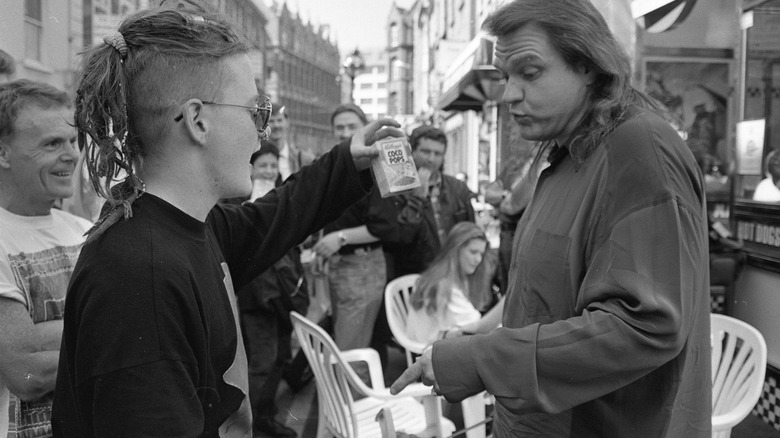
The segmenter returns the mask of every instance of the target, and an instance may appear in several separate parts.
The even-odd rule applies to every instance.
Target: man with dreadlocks
[[[245,195],[251,190],[250,165],[245,161],[259,145],[258,139],[266,129],[271,106],[257,94],[247,54],[248,46],[220,17],[178,10],[141,11],[123,21],[116,34],[86,54],[76,100],[76,118],[80,145],[88,149],[91,181],[112,204],[88,236],[69,286],[52,424],[55,436],[84,437],[158,436],[251,437],[251,415],[247,389],[247,360],[237,320],[234,294],[294,246],[331,221],[371,188],[370,159],[378,154],[371,144],[380,137],[404,135],[390,118],[373,123],[288,179],[287,183],[254,202],[238,206],[216,205],[219,199]],[[109,187],[120,169],[127,175],[123,183]]]
[[[660,117],[652,100],[631,85],[631,63],[597,9],[587,0],[511,0],[487,17],[483,27],[496,38],[496,64],[507,80],[504,97],[524,139],[540,142],[550,164],[538,178],[533,198],[519,222],[514,241],[502,327],[489,334],[437,341],[390,389],[394,393],[419,377],[452,402],[486,390],[496,396],[494,431],[495,437],[610,438],[637,437],[702,438],[711,436],[711,384],[709,266],[705,191],[701,172],[691,152],[673,128]]]
[[[78,158],[71,100],[66,93],[48,85],[27,80],[17,80],[0,85],[0,334],[0,437],[13,436],[37,437],[51,435],[50,419],[52,395],[54,391],[63,323],[62,318],[66,290],[84,238],[83,234],[91,225],[88,221],[53,208],[56,201],[73,195],[72,177]]]

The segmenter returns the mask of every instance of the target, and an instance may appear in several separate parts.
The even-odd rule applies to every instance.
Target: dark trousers
[[[286,366],[291,357],[291,335],[288,324],[281,320],[277,312],[260,309],[255,309],[250,312],[241,312],[241,324],[248,361],[249,396],[254,418],[272,418],[278,413],[275,399],[277,390]]]

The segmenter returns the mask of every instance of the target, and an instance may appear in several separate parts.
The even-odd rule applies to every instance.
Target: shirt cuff
[[[475,357],[477,353],[475,341],[479,336],[465,336],[461,337],[441,340],[433,343],[432,360],[435,379],[439,386],[440,391],[449,402],[458,402],[485,389],[476,367]]]

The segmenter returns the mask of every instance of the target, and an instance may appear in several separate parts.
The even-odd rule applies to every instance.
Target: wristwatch
[[[339,243],[342,247],[347,244],[347,238],[344,232],[343,231],[339,231],[338,234],[337,233]]]

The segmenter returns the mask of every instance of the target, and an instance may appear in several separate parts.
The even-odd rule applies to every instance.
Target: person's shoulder
[[[301,160],[303,164],[308,164],[312,162],[316,159],[316,155],[312,152],[308,150],[304,149],[300,151],[301,156]]]
[[[88,269],[102,270],[104,269],[111,270],[116,268],[137,270],[142,266],[152,263],[151,258],[152,248],[163,249],[167,247],[167,239],[163,233],[159,233],[158,239],[155,239],[146,223],[135,216],[128,219],[121,219],[116,223],[107,228],[101,235],[86,243],[82,249],[82,261]]]
[[[86,233],[94,224],[88,220],[65,211],[57,209],[52,209],[51,213],[54,218],[54,220],[60,223],[65,224],[82,233]]]
[[[671,124],[656,113],[646,110],[642,110],[633,115],[616,127],[613,132],[608,135],[605,140],[607,144],[607,155],[615,160],[624,161],[631,157],[639,163],[648,166],[660,163],[673,156],[690,155],[689,149],[678,133],[674,129]]]
[[[442,173],[442,180],[447,184],[455,188],[459,191],[470,191],[466,183],[455,177],[454,176]]]
[[[676,142],[683,143],[683,140],[670,123],[662,118],[659,114],[649,110],[639,110],[617,126],[611,136],[621,138],[629,137],[635,140],[628,144],[640,144],[648,142]]]
[[[447,185],[452,188],[453,192],[456,197],[464,200],[469,199],[476,197],[476,195],[470,189],[466,183],[452,176],[448,175],[442,174],[442,178],[445,186]]]
[[[292,144],[289,144],[290,152],[297,156],[301,164],[305,165],[310,163],[316,159],[316,155],[312,152],[306,148],[296,146]]]

